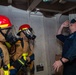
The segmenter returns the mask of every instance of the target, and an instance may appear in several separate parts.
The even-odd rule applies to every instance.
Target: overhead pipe
[[[65,1],[76,2],[76,0],[63,0]]]
[[[76,2],[76,0],[59,0],[59,2],[66,2],[67,1],[72,2]]]
[[[43,2],[48,2],[53,1],[55,0],[43,0]]]

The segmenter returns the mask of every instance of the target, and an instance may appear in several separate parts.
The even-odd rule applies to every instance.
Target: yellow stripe
[[[24,28],[21,30],[19,30],[19,32],[23,30],[25,30],[29,28]]]
[[[8,66],[8,69],[10,69],[10,64],[6,65]]]
[[[9,70],[4,70],[4,75],[9,75],[10,74]],[[3,68],[0,69],[3,70]]]
[[[7,42],[4,43],[6,44],[8,48],[11,48],[11,44]]]
[[[0,68],[2,71],[3,69],[3,67]]]
[[[28,53],[23,53],[22,55],[24,60],[26,60],[26,58],[28,55]]]
[[[24,64],[21,60],[18,60],[23,66]]]
[[[29,28],[24,28],[21,30],[25,30]]]
[[[8,71],[4,71],[4,75],[9,75],[9,71],[7,70]]]
[[[7,24],[1,24],[0,27],[3,28],[7,27],[9,25]]]

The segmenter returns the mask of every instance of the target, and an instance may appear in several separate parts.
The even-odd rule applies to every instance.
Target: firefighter
[[[26,58],[27,62],[27,63],[26,67],[29,68],[30,72],[30,75],[34,75],[34,58],[35,60],[34,53],[34,44],[36,36],[33,34],[33,30],[30,26],[29,24],[24,24],[19,27],[19,31],[17,35],[21,37],[19,38],[23,38],[23,40],[24,46],[22,52],[23,50],[23,54],[27,54],[26,53],[28,54]],[[25,71],[22,69],[24,71],[23,74],[26,72],[27,72],[27,70]],[[24,66],[24,68],[25,68],[25,67]],[[26,74],[27,74],[28,73],[26,73]],[[22,74],[21,73],[21,75],[22,75]]]
[[[0,75],[16,75],[17,71],[17,67],[16,69],[13,64],[12,66],[10,63],[11,54],[12,56],[15,52],[15,50],[11,50],[11,48],[15,47],[15,43],[19,40],[22,40],[19,38],[17,38],[13,35],[12,30],[12,26],[13,26],[10,21],[8,17],[1,15],[0,16]]]
[[[0,75],[10,75],[10,70],[9,72],[10,66],[10,59],[8,50],[6,44],[6,42],[9,36],[9,31],[11,30],[12,26],[11,22],[10,22],[9,18],[3,15],[0,15]]]

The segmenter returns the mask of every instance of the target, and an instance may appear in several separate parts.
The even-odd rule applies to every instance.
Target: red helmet
[[[17,35],[20,35],[20,33],[22,30],[31,29],[32,29],[29,24],[24,24],[19,27],[19,33],[18,31]]]
[[[25,30],[31,28],[30,25],[26,24],[24,24],[19,27],[19,32],[23,30]]]
[[[3,28],[8,28],[12,26],[12,25],[8,17],[1,15],[0,16],[0,26],[1,30]]]
[[[17,35],[20,36],[20,32],[23,32],[25,36],[29,39],[30,39],[34,40],[36,37],[33,33],[32,31],[34,30],[29,26],[31,25],[25,24],[21,25],[19,28],[19,33],[18,31]]]

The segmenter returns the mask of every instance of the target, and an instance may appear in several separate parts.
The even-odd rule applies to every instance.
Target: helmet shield
[[[29,30],[29,29],[25,29],[27,30],[22,31],[28,39],[31,39],[33,40],[37,37],[33,34],[34,33]]]
[[[13,27],[9,29],[5,36],[6,41],[10,43],[10,44],[14,44],[15,43],[17,38],[15,34],[16,34],[14,27],[13,25]]]

